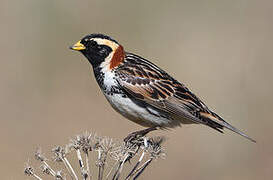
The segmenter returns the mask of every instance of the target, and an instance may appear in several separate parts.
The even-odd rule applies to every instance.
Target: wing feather
[[[120,78],[117,78],[120,85],[130,94],[134,97],[138,99],[142,100],[157,108],[170,114],[177,119],[190,120],[186,123],[205,123],[197,115],[196,117],[198,111],[208,112],[208,108],[194,95],[182,84],[177,81],[170,76],[164,71],[149,62],[151,64],[147,64],[143,58],[136,62],[135,59],[120,67],[115,71]]]
[[[152,63],[136,55],[127,52],[124,64],[115,71],[118,76],[117,80],[120,86],[128,93],[135,98],[143,101],[167,113],[176,120],[180,120],[180,123],[198,123],[207,125],[212,128],[220,132],[221,132],[224,127],[241,135],[255,142],[255,141],[245,134],[229,124],[214,112],[210,111],[208,107],[196,96],[183,84],[174,79],[170,76],[164,71]]]

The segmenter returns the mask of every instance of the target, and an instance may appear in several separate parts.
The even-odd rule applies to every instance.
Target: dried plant
[[[51,176],[52,179],[61,180],[69,179],[76,180],[81,179],[85,180],[98,179],[98,180],[107,179],[117,180],[122,178],[127,180],[132,179],[137,179],[152,162],[156,159],[165,157],[165,152],[161,145],[164,140],[164,137],[145,137],[147,136],[133,138],[126,142],[122,142],[106,137],[102,137],[95,134],[89,133],[86,132],[71,139],[67,145],[63,146],[57,146],[52,149],[53,156],[52,160],[47,159],[39,147],[34,154],[35,159],[40,163],[40,172],[37,174],[33,167],[28,162],[23,172],[27,175],[39,180],[42,180],[44,176]],[[53,166],[56,167],[56,163],[60,163],[63,164],[64,170],[54,170]],[[78,161],[79,165],[72,164],[73,155],[75,155]],[[78,170],[74,167],[80,168]]]

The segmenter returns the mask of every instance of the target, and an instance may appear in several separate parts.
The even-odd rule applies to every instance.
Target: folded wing
[[[233,131],[245,137],[250,140],[255,142],[255,141],[242,132],[237,129],[229,124],[225,121],[219,116],[215,113],[209,110],[207,106],[184,85],[180,83],[167,74],[167,73],[148,61],[140,57],[136,56],[130,60],[130,56],[127,60],[127,64],[118,68],[116,72],[119,77],[120,77],[118,81],[121,87],[133,97],[146,102],[155,107],[163,111],[168,113],[176,119],[185,120],[181,123],[198,123],[206,125],[220,132],[221,132],[224,127]],[[140,59],[136,60],[136,57]]]

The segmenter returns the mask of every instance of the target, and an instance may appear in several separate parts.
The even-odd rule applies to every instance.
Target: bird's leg
[[[154,126],[156,127],[152,127],[142,130],[130,133],[124,140],[124,142],[127,142],[133,140],[131,139],[136,139],[140,137],[142,137],[149,133],[150,132],[158,129],[158,127]]]

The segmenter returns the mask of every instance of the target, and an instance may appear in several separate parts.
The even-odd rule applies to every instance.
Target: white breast
[[[105,64],[101,65],[102,69],[102,71],[104,74],[104,85],[106,89],[106,92],[103,91],[104,94],[106,98],[111,105],[114,109],[125,117],[134,122],[146,127],[159,126],[168,126],[171,124],[171,120],[170,120],[166,118],[154,115],[155,114],[160,112],[153,111],[151,114],[146,108],[141,107],[134,103],[131,99],[127,97],[123,97],[122,94],[110,93],[106,93],[107,91],[111,91],[111,89],[114,85],[114,87],[118,86],[118,82],[116,80],[113,72],[109,71],[107,66],[108,65]]]

